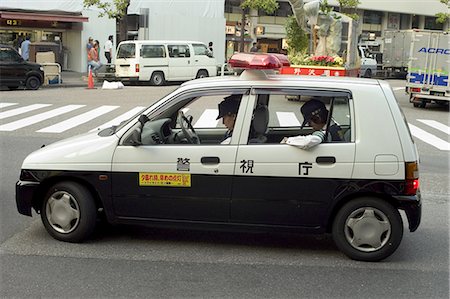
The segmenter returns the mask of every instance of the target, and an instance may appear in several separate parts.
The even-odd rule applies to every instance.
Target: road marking
[[[0,126],[0,131],[11,131],[25,127],[42,121],[62,114],[78,109],[86,105],[68,105],[32,116],[22,119],[6,124]]]
[[[13,109],[6,111],[0,113],[0,119],[2,119],[17,115],[25,113],[31,111],[39,109],[45,107],[51,106],[51,104],[34,104],[32,105],[31,105],[19,108]]]
[[[277,117],[280,125],[282,127],[296,127],[301,126],[301,124],[297,118],[294,112],[276,112]]]
[[[194,125],[195,128],[209,128],[216,127],[218,123],[218,120],[216,119],[218,115],[218,110],[216,109],[205,109],[205,110],[202,114],[198,120]]]
[[[436,121],[432,120],[420,119],[416,119],[419,121],[427,125],[445,133],[449,135],[450,135],[450,127]]]
[[[4,109],[3,108],[19,104],[17,103],[11,103],[3,102],[1,103],[0,104],[0,109]]]
[[[137,106],[129,111],[104,124],[98,127],[91,130],[90,132],[97,130],[99,130],[110,127],[114,125],[119,125],[122,121],[127,120],[141,111],[147,107],[141,106]]]
[[[35,132],[54,133],[60,133],[70,129],[87,122],[97,117],[110,112],[120,107],[118,106],[110,106],[106,105],[97,108],[86,113],[81,114],[62,122],[56,124],[42,129]]]
[[[411,124],[408,124],[410,128],[412,135],[413,135],[423,141],[441,150],[448,151],[450,151],[450,143],[439,138]]]

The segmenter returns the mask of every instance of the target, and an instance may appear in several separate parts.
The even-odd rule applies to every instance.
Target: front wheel
[[[154,72],[152,75],[150,80],[152,85],[159,86],[160,86],[164,85],[165,81],[165,78],[163,73],[161,72]]]
[[[334,220],[332,230],[333,238],[338,248],[351,259],[363,261],[379,261],[388,257],[399,247],[403,234],[403,224],[400,214],[397,209],[390,204],[380,199],[374,198],[358,198],[347,203],[339,210]]]
[[[26,87],[27,89],[36,90],[40,87],[41,83],[38,77],[35,76],[31,76],[27,78],[26,83]]]
[[[205,70],[199,70],[196,77],[198,80],[198,78],[202,78],[209,77],[209,75],[207,71]]]
[[[79,184],[74,182],[62,182],[53,186],[48,192],[43,201],[41,211],[41,219],[46,229],[51,236],[58,240],[69,242],[81,242],[89,237],[94,230],[96,222],[96,206],[93,198],[91,194],[86,188]]]

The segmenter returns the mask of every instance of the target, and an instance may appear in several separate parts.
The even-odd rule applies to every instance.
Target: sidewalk
[[[83,73],[71,71],[62,71],[61,76],[62,84],[46,84],[41,86],[41,88],[70,87],[88,87],[88,75],[85,71]],[[98,78],[94,77],[94,85],[97,87],[101,87],[104,80],[110,81],[115,81],[115,79],[110,77],[108,78],[101,77]]]

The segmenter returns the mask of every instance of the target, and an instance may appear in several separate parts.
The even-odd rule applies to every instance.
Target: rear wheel
[[[35,76],[31,76],[27,78],[26,83],[26,87],[27,89],[36,90],[40,87],[41,83],[38,77]]]
[[[400,214],[397,209],[390,204],[380,199],[367,197],[353,200],[344,205],[338,212],[334,220],[332,230],[333,238],[338,248],[345,254],[354,260],[367,261],[378,261],[386,258],[392,254],[398,247],[401,241],[403,234],[403,225]]]
[[[46,229],[51,236],[58,240],[69,242],[81,242],[90,236],[94,230],[96,222],[96,208],[94,200],[91,194],[86,188],[79,184],[74,182],[62,182],[53,186],[48,192],[42,204],[41,211],[41,219]]]
[[[197,79],[200,78],[209,77],[209,75],[207,71],[205,70],[199,70],[196,77]]]
[[[164,85],[165,81],[165,78],[163,73],[161,72],[154,72],[152,75],[150,80],[152,85],[159,86]]]

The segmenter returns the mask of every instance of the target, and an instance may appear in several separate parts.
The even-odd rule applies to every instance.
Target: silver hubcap
[[[48,221],[54,230],[60,233],[66,234],[71,232],[78,226],[80,219],[80,210],[77,202],[71,194],[64,191],[56,191],[48,200],[46,206],[46,216]]]
[[[161,75],[155,75],[154,79],[154,83],[157,85],[161,84],[162,80],[162,79]]]
[[[379,210],[371,207],[363,207],[350,214],[345,223],[345,237],[351,246],[358,250],[366,252],[371,252],[381,249],[388,241],[391,234],[391,225],[386,215]]]

